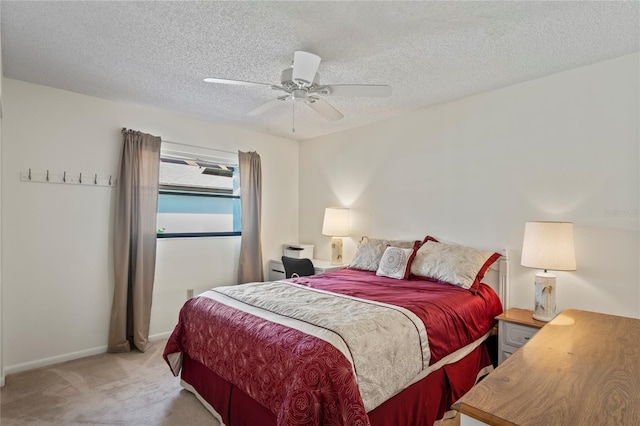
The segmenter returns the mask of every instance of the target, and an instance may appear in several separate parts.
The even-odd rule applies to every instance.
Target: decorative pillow
[[[471,289],[477,287],[482,279],[486,274],[486,272],[489,268],[495,261],[502,256],[498,253],[494,253],[485,263],[478,273],[475,281],[472,285]],[[422,245],[428,241],[438,242],[440,241],[431,236],[427,235],[423,240]]]
[[[377,272],[382,257],[387,247],[388,246],[404,248],[413,248],[415,243],[414,241],[399,241],[369,238],[364,236],[361,241],[358,249],[350,265],[350,268]]]
[[[477,289],[478,286],[483,277],[485,276],[487,271],[494,262],[502,256],[498,253],[494,253],[485,263],[478,273],[475,280],[470,289],[471,290]],[[439,242],[439,240],[431,236],[427,235],[423,240],[422,245],[428,241]]]
[[[417,242],[412,249],[389,246],[386,248],[380,261],[376,274],[378,276],[384,276],[397,279],[407,279],[410,272],[410,266],[419,246],[419,242]]]
[[[411,271],[413,275],[425,277],[441,281],[464,288],[469,289],[483,277],[490,265],[500,257],[498,253],[476,249],[454,244],[449,244],[428,240],[419,248],[411,265]]]

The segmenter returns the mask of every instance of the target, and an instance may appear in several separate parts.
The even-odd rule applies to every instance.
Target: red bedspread
[[[369,425],[349,361],[336,349],[325,341],[285,326],[273,323],[224,305],[205,297],[197,297],[188,301],[181,311],[178,325],[167,343],[164,353],[165,359],[172,353],[185,352],[193,359],[206,366],[221,377],[235,385],[275,414],[279,425]]]
[[[298,278],[291,281],[312,287],[365,299],[377,301],[403,307],[410,310],[420,318],[426,326],[431,353],[431,365],[445,356],[480,338],[490,330],[495,322],[494,318],[503,311],[498,295],[488,286],[481,283],[476,295],[459,287],[420,279],[400,280],[378,276],[373,272],[350,269],[345,269],[318,275]]]
[[[176,354],[185,353],[240,389],[275,414],[279,425],[369,425],[350,361],[340,351],[321,339],[242,311],[206,297],[197,297],[187,302],[181,311],[179,321],[165,348],[164,356],[170,366]],[[378,277],[374,273],[352,270],[342,270],[317,276],[299,278],[294,280],[299,284],[369,300],[392,304],[411,310],[425,323],[431,351],[431,364],[485,335],[494,323],[493,318],[501,312],[500,302],[492,289],[482,285],[477,295],[456,287],[423,281],[407,281]]]

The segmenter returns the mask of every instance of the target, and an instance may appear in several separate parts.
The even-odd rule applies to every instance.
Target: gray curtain
[[[130,352],[131,344],[144,353],[151,345],[148,338],[149,330],[156,255],[156,224],[158,197],[160,150],[161,138],[135,131],[123,129],[123,147],[120,168],[116,186],[114,233],[114,256],[115,282],[108,347],[109,352]]]
[[[255,152],[239,152],[239,165],[241,196],[242,231],[238,276],[238,282],[241,283],[264,281],[261,246],[261,196],[262,188],[260,155]]]

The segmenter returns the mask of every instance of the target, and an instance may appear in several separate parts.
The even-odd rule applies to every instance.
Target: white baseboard
[[[11,366],[6,366],[4,370],[4,376],[8,375],[30,370],[77,359],[95,355],[102,354],[107,352],[107,345],[105,345],[89,349],[60,355],[19,364]],[[170,338],[172,331],[149,336],[149,341],[156,341]],[[5,380],[3,376],[0,380],[0,386],[4,386]]]
[[[60,363],[85,357],[106,353],[107,349],[106,345],[94,348],[60,355],[28,362],[11,366],[6,366],[4,370],[5,375],[8,375]]]
[[[172,332],[173,331],[169,331],[169,332],[160,333],[152,335],[149,336],[149,340],[152,341],[156,341],[160,340],[167,339],[171,336]]]

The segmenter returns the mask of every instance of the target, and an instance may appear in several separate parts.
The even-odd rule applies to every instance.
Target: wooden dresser
[[[461,424],[522,425],[640,425],[640,319],[635,319],[569,309],[564,311],[540,330],[523,346],[506,359],[499,367],[459,400],[454,406],[461,414]]]

